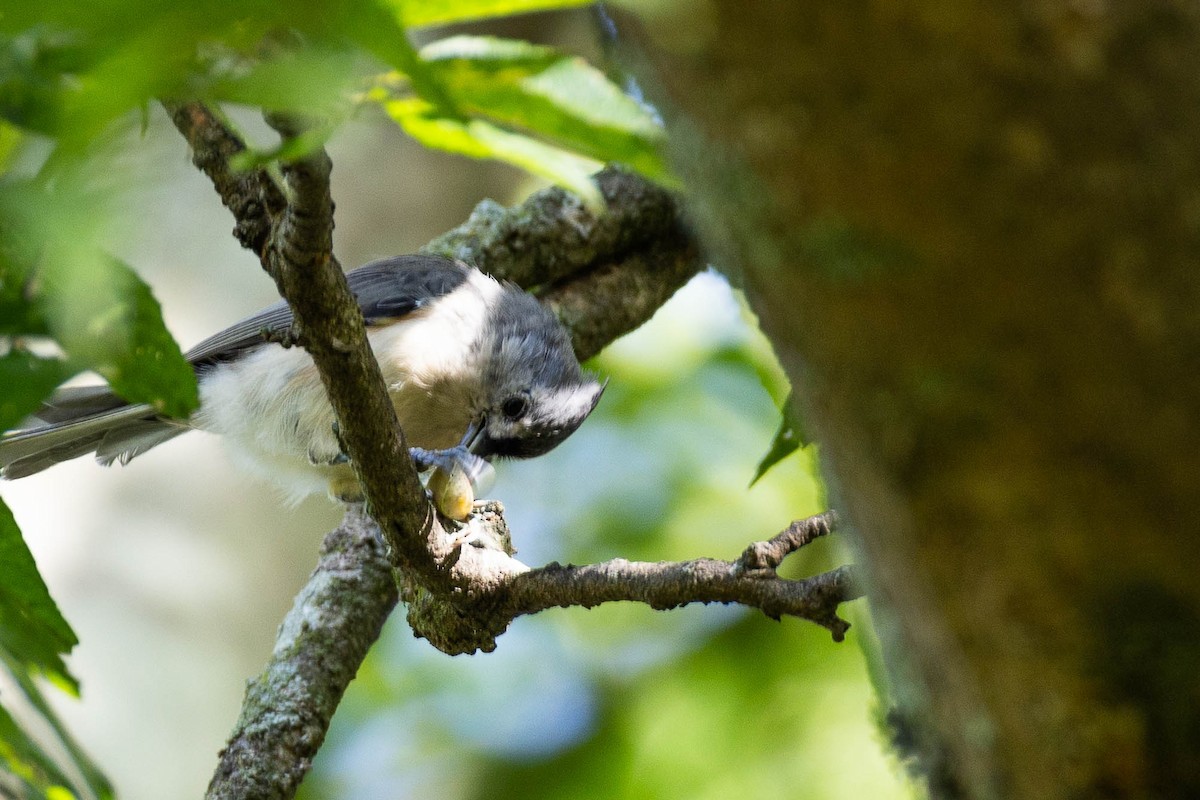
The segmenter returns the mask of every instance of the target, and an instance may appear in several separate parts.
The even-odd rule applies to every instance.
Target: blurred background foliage
[[[75,373],[99,373],[133,397],[182,415],[196,400],[178,350],[273,300],[272,284],[228,233],[231,221],[154,100],[165,95],[217,101],[253,145],[246,166],[282,156],[258,109],[302,109],[321,118],[310,142],[327,142],[334,164],[338,256],[347,266],[416,248],[460,221],[485,196],[512,203],[550,179],[596,199],[586,177],[601,161],[621,161],[668,181],[656,151],[662,135],[655,114],[604,77],[600,31],[588,8],[453,25],[468,8],[476,17],[584,4],[543,0],[243,3],[110,0],[97,4],[10,2],[0,9],[0,422],[11,427],[55,385]],[[861,654],[862,625],[839,647],[818,627],[717,606],[663,613],[611,605],[519,620],[492,655],[452,659],[413,639],[398,613],[352,685],[302,795],[308,798],[531,796],[889,798],[910,793],[883,749]],[[125,799],[200,795],[238,710],[243,679],[257,672],[271,648],[275,627],[311,567],[321,534],[337,523],[337,510],[321,498],[287,509],[272,490],[232,473],[213,439],[196,434],[151,452],[123,469],[103,471],[85,459],[0,488],[0,643],[7,671],[0,683],[0,796],[109,796],[109,785],[83,752],[92,754]],[[528,562],[733,557],[750,541],[824,508],[812,447],[792,455],[747,488],[774,435],[786,387],[767,345],[721,278],[704,274],[644,326],[588,365],[612,381],[598,412],[569,443],[542,460],[502,466],[494,494],[505,500],[521,557]],[[824,540],[787,562],[791,575],[811,574],[846,558]],[[47,678],[70,692],[79,678],[81,699],[40,689]],[[424,144],[493,161],[471,161],[420,147],[399,131]]]

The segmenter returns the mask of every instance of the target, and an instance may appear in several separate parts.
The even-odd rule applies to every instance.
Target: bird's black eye
[[[523,395],[515,395],[506,399],[501,406],[502,413],[510,420],[517,420],[524,416],[527,412],[529,407],[529,399]]]

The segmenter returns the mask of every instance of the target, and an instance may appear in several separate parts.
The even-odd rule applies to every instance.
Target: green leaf
[[[59,611],[37,569],[34,561],[7,506],[0,499],[0,572],[3,576],[0,586],[0,649],[9,655],[25,671],[36,670],[73,694],[78,692],[78,683],[69,673],[61,657],[72,649],[78,640]]]
[[[15,349],[0,358],[0,431],[11,429],[27,416],[37,410],[41,402],[60,384],[69,378],[76,371],[66,362],[59,359],[42,358],[23,350]]]
[[[67,787],[69,782],[61,770],[37,742],[30,738],[2,706],[0,706],[0,779],[7,773],[16,784],[12,789],[17,800],[32,800],[37,797],[49,800],[57,800],[76,797]],[[9,787],[7,782],[0,782],[0,792]]]
[[[553,181],[580,196],[588,207],[596,211],[603,208],[603,198],[591,177],[602,165],[592,160],[519,134],[506,131],[483,120],[461,120],[438,115],[432,105],[417,97],[383,101],[383,108],[410,136],[427,146],[476,158],[490,158],[506,162]]]
[[[559,53],[551,48],[522,41],[474,36],[456,36],[427,45],[420,53],[438,80],[462,112],[487,117],[501,124],[536,134],[603,162],[620,162],[659,181],[671,178],[661,154],[665,134],[656,116],[584,60]]]
[[[43,282],[41,294],[49,329],[73,362],[94,370],[105,378],[116,393],[132,403],[148,403],[161,413],[173,417],[185,417],[199,405],[195,374],[163,323],[160,307],[148,287],[127,265],[112,257],[99,254],[92,258],[67,264],[60,259],[40,270]]]
[[[593,0],[386,0],[407,26],[436,25],[532,12],[572,8],[590,5]]]
[[[749,486],[752,486],[773,466],[808,442],[809,438],[804,428],[803,421],[796,411],[793,396],[789,394],[781,410],[781,421],[770,448],[759,464]]]
[[[206,62],[210,83],[204,94],[220,98],[222,102],[231,102],[254,106],[267,110],[302,110],[306,115],[340,121],[353,109],[353,95],[366,75],[360,52],[332,46],[313,45],[301,51],[283,50],[260,60],[239,58],[225,50],[217,50]]]
[[[0,223],[0,336],[47,336],[48,332],[36,303],[32,301],[27,270],[18,268],[13,260],[5,257],[3,237],[5,227]]]
[[[23,670],[9,654],[0,652],[0,657],[27,702],[41,717],[58,738],[59,742],[74,767],[77,774],[82,777],[91,793],[99,800],[110,800],[114,795],[110,782],[70,734],[27,671]],[[52,800],[59,795],[47,792],[48,800]],[[81,793],[75,792],[64,796],[74,797]]]
[[[56,130],[60,122],[64,103],[73,90],[63,71],[74,61],[72,53],[78,46],[73,36],[64,32],[39,27],[13,35],[0,35],[0,117],[22,128],[49,134]]]
[[[333,126],[320,125],[303,131],[299,135],[282,140],[278,146],[266,150],[248,149],[234,154],[229,161],[230,167],[236,171],[244,171],[268,166],[277,162],[288,162],[304,158],[325,145],[336,130]]]
[[[20,129],[0,118],[0,176],[8,171],[10,165],[21,144],[22,134]]]
[[[58,752],[64,752],[95,797],[104,800],[113,797],[112,786],[70,735],[44,697],[33,676],[40,675],[71,694],[78,695],[78,683],[67,670],[62,658],[78,641],[53,601],[9,510],[0,502],[0,626],[0,662],[27,705],[57,737]],[[55,800],[83,796],[38,741],[29,736],[4,708],[0,706],[0,770],[16,776],[27,797]]]

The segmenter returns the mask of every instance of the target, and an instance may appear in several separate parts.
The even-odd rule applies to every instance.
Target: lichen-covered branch
[[[694,243],[676,225],[663,228],[662,238],[651,241],[644,247],[607,262],[579,278],[553,286],[539,295],[570,330],[576,354],[582,361],[591,358],[616,338],[640,326],[697,272],[702,263]]]
[[[594,177],[606,203],[606,212],[598,217],[587,210],[579,198],[557,187],[538,192],[518,207],[508,208],[489,200],[481,201],[465,223],[430,242],[423,250],[469,262],[489,273],[534,290],[568,280],[629,253],[638,252],[656,240],[675,239],[677,247],[686,240],[680,209],[672,193],[635,175],[616,169],[606,169]]]
[[[499,278],[510,280],[533,292],[553,309],[571,333],[577,356],[583,361],[597,354],[607,344],[644,323],[673,293],[705,266],[693,237],[688,231],[675,195],[631,173],[610,167],[595,176],[606,203],[606,213],[596,218],[576,197],[556,187],[535,194],[518,207],[506,208],[492,201],[481,202],[464,224],[431,242],[424,250],[466,261]]]
[[[317,566],[281,626],[272,656],[263,673],[249,684],[237,726],[223,752],[206,796],[211,800],[292,797],[322,743],[331,718],[347,686],[397,601],[396,586],[376,526],[365,516],[352,514],[325,538]]]

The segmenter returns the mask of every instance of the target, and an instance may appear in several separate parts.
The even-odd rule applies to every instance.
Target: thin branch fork
[[[242,246],[257,254],[262,253],[275,227],[275,220],[287,204],[283,191],[265,169],[236,171],[231,168],[230,159],[247,149],[245,143],[224,122],[215,110],[201,103],[164,100],[162,104],[189,145],[194,165],[209,177],[223,202],[235,218],[234,236]]]
[[[851,567],[842,567],[805,580],[792,580],[780,578],[773,567],[747,570],[742,559],[727,561],[705,558],[682,562],[631,562],[621,559],[590,565],[578,566],[551,564],[515,577],[510,588],[516,615],[535,613],[549,607],[593,606],[606,601],[627,600],[645,603],[656,609],[670,609],[693,603],[735,603],[756,608],[775,620],[784,615],[810,620],[830,630],[835,641],[842,641],[849,625],[835,614],[838,604],[863,596]],[[807,525],[824,517],[814,517],[792,525]],[[795,539],[799,547],[812,541]]]
[[[593,606],[603,602],[622,600],[643,602],[656,609],[670,609],[693,603],[734,603],[757,608],[776,620],[785,615],[810,620],[829,629],[837,641],[841,641],[849,625],[835,615],[837,605],[863,595],[848,566],[804,580],[783,579],[775,572],[786,556],[836,528],[835,512],[828,513],[797,521],[769,541],[752,543],[737,560],[727,561],[705,558],[682,562],[632,562],[622,559],[582,566],[552,564],[516,576],[510,587],[513,597],[510,603],[517,615],[535,613],[551,606]]]
[[[746,573],[765,571],[773,572],[789,554],[798,550],[817,538],[828,535],[837,528],[838,520],[836,512],[831,510],[822,514],[793,522],[783,531],[768,541],[751,543],[738,560],[736,565],[739,571]]]

